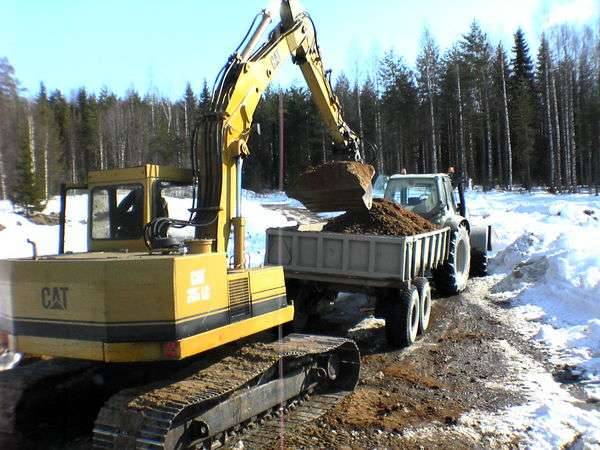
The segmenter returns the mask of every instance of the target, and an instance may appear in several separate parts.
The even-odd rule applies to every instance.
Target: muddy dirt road
[[[356,391],[319,419],[301,427],[285,426],[281,428],[278,442],[272,448],[402,448],[415,449],[512,448],[520,445],[527,426],[506,424],[502,414],[503,408],[524,403],[541,378],[552,376],[552,368],[547,364],[541,348],[527,336],[527,323],[516,323],[506,304],[489,296],[489,289],[498,280],[485,278],[472,280],[468,288],[461,296],[437,299],[434,304],[432,324],[426,335],[409,349],[390,351],[386,346],[382,321],[371,320],[367,328],[350,333],[359,343],[362,353],[362,375]],[[364,296],[347,296],[347,306],[340,300],[326,318],[313,324],[309,332],[333,332],[342,335],[370,310]]]

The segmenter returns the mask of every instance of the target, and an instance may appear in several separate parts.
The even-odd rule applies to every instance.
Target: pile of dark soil
[[[417,214],[402,208],[393,202],[382,199],[374,199],[371,210],[348,212],[335,218],[330,221],[323,227],[323,231],[332,232],[397,236],[406,236],[428,232],[437,229],[438,227]]]

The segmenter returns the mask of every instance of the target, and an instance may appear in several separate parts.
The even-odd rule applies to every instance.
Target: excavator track
[[[33,444],[27,443],[34,435],[42,433],[52,425],[48,422],[53,421],[55,426],[65,427],[73,426],[76,420],[65,421],[64,418],[52,412],[69,404],[73,406],[82,398],[78,396],[77,387],[82,388],[81,380],[89,380],[91,371],[95,364],[89,362],[58,359],[37,361],[5,371],[0,372],[0,449],[33,448]]]
[[[354,389],[358,380],[360,363],[358,349],[353,341],[332,337],[292,334],[281,340],[270,344],[253,344],[243,347],[234,354],[204,368],[187,367],[185,371],[161,382],[123,391],[111,397],[99,413],[94,427],[93,444],[94,449],[140,449],[163,450],[210,448],[226,445],[229,437],[243,429],[262,415],[275,411],[282,405],[292,405],[308,393],[332,394],[337,398]]]
[[[305,395],[289,404],[284,408],[279,408],[258,418],[259,426],[256,422],[252,422],[244,429],[226,443],[224,449],[233,450],[241,448],[240,441],[244,450],[261,450],[267,448],[286,448],[287,437],[302,431],[302,426],[319,418],[336,405],[351,392],[345,391],[340,391],[332,393],[322,394],[311,396]]]

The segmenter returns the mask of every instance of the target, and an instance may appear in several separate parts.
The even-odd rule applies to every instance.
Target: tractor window
[[[144,205],[144,191],[142,185],[112,185],[114,186],[98,187],[92,190],[92,225],[91,229],[92,239],[107,239],[122,240],[137,239],[141,237],[142,233]]]
[[[190,209],[193,204],[194,194],[192,185],[188,183],[160,181],[156,183],[156,194],[154,198],[153,213],[153,218],[160,217],[168,217],[174,219],[186,221],[190,220]],[[170,227],[168,234],[170,236],[185,239],[193,239],[195,230],[193,227],[188,227],[180,228]]]
[[[434,179],[419,179],[400,178],[389,180],[385,193],[385,198],[399,204],[404,208],[412,211],[418,214],[427,215],[437,208],[439,204],[438,190],[436,188],[436,184]]]
[[[448,207],[452,210],[456,210],[456,204],[454,196],[454,190],[451,183],[449,179],[445,178],[447,179],[444,179],[444,185],[446,193]]]

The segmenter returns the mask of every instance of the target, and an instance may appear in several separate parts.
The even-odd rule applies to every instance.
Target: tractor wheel
[[[407,347],[414,343],[419,329],[420,306],[419,295],[416,287],[412,286],[409,288],[401,288],[399,298],[389,299],[389,304],[387,309],[385,329],[386,337],[388,344],[393,347]]]
[[[471,276],[476,277],[484,277],[488,275],[488,255],[486,250],[473,250],[471,253],[471,265],[470,270]]]
[[[469,235],[465,227],[461,226],[456,230],[452,232],[449,253],[447,261],[442,265],[432,271],[436,289],[445,295],[456,295],[465,289],[468,281],[470,268],[470,242]]]
[[[432,299],[431,296],[431,288],[428,279],[423,277],[418,277],[413,280],[413,283],[417,290],[419,295],[420,308],[419,321],[419,334],[424,334],[428,328],[430,319]]]

